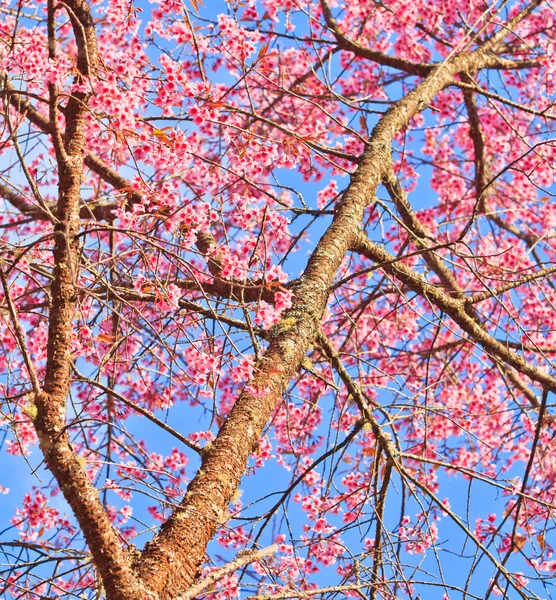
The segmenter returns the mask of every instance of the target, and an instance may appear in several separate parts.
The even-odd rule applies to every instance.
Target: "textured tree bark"
[[[76,301],[76,279],[78,275],[78,242],[76,237],[80,224],[81,183],[85,150],[85,116],[90,92],[76,92],[69,100],[65,111],[66,127],[63,135],[58,131],[57,114],[57,91],[55,85],[50,85],[50,128],[54,142],[58,168],[59,188],[54,236],[54,269],[51,289],[52,299],[49,323],[46,372],[43,389],[35,398],[36,412],[35,426],[46,464],[54,475],[65,498],[71,507],[81,527],[104,585],[108,597],[117,600],[130,600],[143,598],[136,585],[124,549],[98,497],[98,493],[80,464],[71,446],[66,429],[66,404],[71,382],[71,340]],[[98,58],[94,26],[87,2],[79,0],[69,0],[63,5],[68,11],[78,46],[78,74],[75,81],[82,83],[95,76]],[[50,58],[55,61],[55,2],[49,1],[49,44]]]

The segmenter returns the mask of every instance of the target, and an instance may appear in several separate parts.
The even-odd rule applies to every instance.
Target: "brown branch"
[[[349,374],[340,357],[334,348],[332,343],[324,333],[318,332],[316,336],[316,340],[333,367],[338,373],[348,391],[354,400],[365,422],[370,423],[373,429],[373,433],[379,442],[389,445],[388,440],[383,436],[378,423],[375,419],[369,406],[369,402],[367,398],[360,388]]]
[[[529,599],[518,585],[516,585],[507,569],[497,558],[495,554],[489,549],[491,545],[486,545],[475,536],[464,520],[450,508],[445,506],[443,502],[419,477],[415,477],[408,469],[403,469],[399,474],[415,489],[420,489],[424,495],[429,497],[431,501],[449,517],[455,525],[465,533],[467,539],[472,541],[491,562],[499,570],[506,576],[507,580],[515,591],[515,593],[525,600]],[[434,462],[418,456],[419,460],[430,463]]]
[[[483,88],[472,80],[470,79],[464,81],[454,81],[453,85],[463,90],[469,90],[477,93],[489,99],[494,100],[515,109],[547,119],[556,120],[556,116],[546,112],[555,105],[553,104],[543,110],[539,110],[533,109],[527,106],[513,101],[498,94],[489,91]]]
[[[246,600],[285,600],[288,598],[311,598],[320,594],[339,594],[350,591],[350,592],[362,590],[372,587],[372,583],[353,583],[346,585],[332,585],[328,587],[320,588],[312,590],[291,590],[288,592],[279,592],[275,594],[259,594],[255,596],[247,596]],[[362,594],[361,597],[366,598]]]
[[[326,0],[320,0],[321,6],[327,27],[332,33],[336,39],[340,48],[351,52],[359,57],[368,59],[383,66],[388,66],[405,72],[409,74],[425,77],[440,64],[417,63],[368,48],[348,38],[341,30],[334,18]],[[511,70],[540,67],[538,59],[514,59],[498,56],[495,52],[497,48],[506,37],[508,33],[533,11],[544,0],[534,0],[509,22],[478,48],[483,54],[481,69]]]
[[[382,562],[382,543],[384,523],[384,515],[386,498],[394,464],[393,457],[387,456],[386,463],[383,473],[381,487],[379,492],[375,510],[376,518],[375,534],[373,552],[373,559],[371,575],[372,587],[370,591],[369,600],[376,600],[381,581],[379,573],[379,568]],[[379,466],[377,461],[376,466],[377,471]]]
[[[475,168],[475,184],[477,203],[477,210],[482,213],[491,221],[509,233],[524,241],[530,247],[534,246],[539,239],[534,235],[525,233],[512,223],[507,222],[489,208],[489,197],[493,190],[493,183],[499,175],[493,177],[490,163],[486,156],[484,136],[482,129],[473,91],[468,87],[463,87],[464,100],[469,120],[470,136],[473,144]],[[471,86],[475,83],[468,74],[462,74],[463,81]]]
[[[465,299],[465,303],[468,305],[475,304],[499,295],[536,280],[547,277],[547,276],[556,272],[556,265],[524,276],[514,282],[510,282],[493,289],[489,289]]]
[[[469,134],[473,143],[475,167],[475,186],[478,212],[483,213],[488,212],[487,203],[488,196],[487,192],[492,180],[490,165],[485,156],[485,146],[483,133],[473,93],[467,89],[463,89],[464,100],[469,120]],[[468,82],[472,79],[466,75],[462,78]]]
[[[488,54],[486,57],[484,68],[491,70],[516,70],[536,68],[540,68],[539,59],[514,59],[502,57],[495,54]]]
[[[145,594],[140,592],[119,538],[98,496],[97,490],[90,481],[70,443],[66,426],[66,400],[71,386],[71,342],[77,298],[78,240],[82,169],[86,145],[85,122],[89,92],[76,92],[69,99],[65,113],[67,126],[62,138],[53,137],[58,167],[59,179],[54,248],[54,269],[51,287],[52,303],[49,319],[46,371],[42,391],[35,396],[36,416],[34,423],[46,464],[56,479],[82,530],[110,600],[144,600]],[[63,6],[68,10],[78,46],[78,81],[95,74],[98,57],[94,25],[87,3],[83,0],[67,0]],[[56,89],[50,86],[51,119],[56,118]],[[49,20],[54,21],[55,0],[48,0]],[[54,44],[54,27],[49,27],[51,52]],[[47,126],[50,133],[56,133],[51,121]]]
[[[358,384],[353,380],[343,362],[339,353],[335,350],[333,345],[329,338],[320,331],[316,337],[317,342],[332,366],[336,371],[363,416],[363,420],[370,425],[371,430],[376,440],[377,446],[386,453],[390,466],[395,465],[399,467],[397,457],[399,453],[389,436],[384,433],[379,423],[372,413],[369,406],[370,402]],[[383,412],[380,406],[375,404],[376,409]],[[377,517],[379,514],[380,504],[377,504]]]
[[[466,332],[470,338],[481,346],[487,354],[522,373],[551,391],[556,391],[556,378],[552,377],[539,368],[527,363],[523,357],[514,353],[484,330],[482,326],[465,313],[465,300],[454,299],[449,297],[437,287],[428,283],[422,276],[417,274],[404,264],[391,262],[393,257],[381,247],[367,238],[362,232],[353,249],[374,262],[383,265],[384,270],[401,281],[418,294],[427,300],[434,307],[445,313]]]
[[[502,364],[500,362],[494,361],[504,379],[505,378],[513,385],[513,389],[506,382],[506,388],[515,400],[517,400],[515,396],[515,390],[519,390],[523,396],[527,399],[530,405],[536,409],[539,409],[539,400],[537,395],[526,383],[519,375],[518,373],[510,368],[506,367]]]
[[[371,583],[363,583],[359,584],[355,583],[346,585],[323,587],[323,588],[304,590],[291,590],[287,592],[283,592],[271,594],[262,594],[249,596],[244,599],[247,600],[283,600],[295,598],[305,599],[307,598],[311,598],[317,595],[330,593],[335,594],[350,591],[357,591],[373,587]]]
[[[50,219],[56,223],[56,219],[50,210],[46,205],[37,185],[27,166],[24,154],[21,149],[16,131],[17,127],[13,126],[12,121],[8,107],[6,107],[5,118],[8,129],[10,134],[10,138],[12,142],[22,170],[29,186],[39,206],[49,214]]]
[[[528,4],[522,10],[506,23],[502,25],[498,31],[480,45],[479,49],[483,55],[483,62],[484,68],[488,66],[493,55],[502,44],[506,38],[517,26],[520,23],[536,9],[545,0],[533,0]],[[538,66],[538,62],[534,62],[531,66]]]
[[[22,214],[35,220],[53,222],[57,222],[52,213],[56,210],[56,202],[45,203],[44,207],[38,204],[33,204],[27,200],[10,186],[0,183],[0,195]],[[87,219],[94,217],[98,220],[110,220],[111,212],[115,207],[114,202],[95,202],[84,206],[81,204],[79,215],[81,219]]]
[[[443,264],[439,256],[430,247],[428,240],[432,239],[428,231],[422,224],[413,210],[405,192],[391,168],[386,175],[383,182],[399,213],[407,231],[409,232],[413,240],[418,247],[423,250],[422,255],[429,268],[437,275],[446,289],[453,297],[460,298],[464,298],[464,292],[457,280],[450,270]],[[469,315],[474,317],[477,315]]]
[[[344,383],[364,417],[370,425],[379,447],[385,452],[387,459],[382,488],[378,499],[376,511],[377,517],[377,522],[375,534],[375,545],[372,575],[373,586],[371,590],[370,598],[376,598],[376,583],[378,579],[378,561],[380,553],[379,535],[382,525],[381,521],[387,487],[393,468],[403,477],[411,477],[402,462],[402,455],[394,446],[391,440],[384,433],[369,409],[367,400],[364,394],[348,373],[340,357],[327,337],[320,332],[317,337],[319,344]],[[449,514],[461,528],[462,524],[455,515]],[[487,552],[494,564],[498,565],[496,559]],[[425,486],[421,485],[420,487],[427,493],[431,492]],[[420,461],[420,456],[415,458]],[[483,546],[478,542],[479,547]]]
[[[242,302],[257,302],[261,300],[273,302],[275,292],[267,287],[260,281],[255,281],[248,279],[244,281],[229,281],[221,277],[222,267],[218,260],[211,257],[207,260],[209,269],[214,279],[210,293],[225,298],[233,299]],[[126,210],[131,210],[132,206],[139,203],[143,200],[143,196],[137,191],[132,191],[131,183],[107,165],[98,157],[90,153],[84,157],[84,164],[105,181],[126,195]],[[55,209],[54,203],[41,207],[30,204],[22,197],[14,192],[7,186],[0,184],[0,193],[7,201],[24,214],[41,220],[52,221],[53,217],[52,213]],[[80,202],[79,217],[85,220],[92,217],[100,221],[112,221],[114,217],[113,212],[117,207],[117,203],[111,202],[96,202],[82,206]],[[27,102],[19,99],[14,106],[23,113],[28,116],[30,121],[39,127],[45,132],[52,133],[53,129],[48,121]],[[205,232],[198,232],[196,244],[202,255],[207,256],[209,249],[217,244],[212,234]]]
[[[261,280],[228,280],[221,277],[222,266],[217,259],[209,258],[208,262],[209,270],[213,276],[213,282],[201,282],[193,280],[177,280],[172,282],[181,289],[196,290],[208,295],[235,300],[246,303],[258,302],[262,300],[273,304],[277,289]],[[7,186],[0,183],[0,195],[24,215],[40,220],[52,222],[52,211],[56,211],[56,203],[46,204],[44,208],[29,203],[20,195]],[[93,215],[99,218],[105,218],[109,211],[114,209],[114,203],[96,203],[92,205],[81,206],[79,210],[79,218],[86,219]],[[199,232],[197,245],[202,254],[206,256],[210,247],[216,244],[212,235],[205,232]],[[282,286],[286,288],[292,284],[288,283]]]
[[[355,424],[349,434],[340,442],[334,445],[316,459],[297,476],[282,493],[277,502],[265,513],[264,520],[261,524],[257,535],[253,543],[256,543],[260,537],[275,513],[283,505],[285,500],[298,485],[304,480],[308,473],[314,470],[324,461],[329,457],[337,453],[348,445],[362,429],[366,421],[360,418]]]
[[[370,49],[348,38],[341,30],[336,22],[328,5],[325,0],[320,0],[321,6],[327,27],[335,37],[341,49],[351,52],[359,57],[368,59],[381,65],[391,67],[405,72],[409,74],[425,77],[432,71],[433,66],[425,63],[415,63],[411,61],[397,57],[388,55],[382,52]]]
[[[528,345],[521,342],[515,342],[508,340],[503,341],[499,340],[501,343],[505,343],[508,347],[524,351],[538,353],[556,353],[556,346],[550,346],[544,347],[537,345]]]
[[[278,545],[272,545],[258,550],[246,550],[239,552],[235,559],[218,569],[210,573],[198,583],[190,587],[185,593],[177,595],[173,600],[193,600],[199,595],[206,591],[210,587],[219,581],[222,577],[247,565],[261,560],[278,551]]]
[[[234,318],[219,312],[209,307],[205,307],[195,302],[183,299],[178,300],[179,307],[230,326],[243,331],[249,331],[251,327],[245,322]],[[156,294],[151,292],[138,292],[130,288],[115,286],[109,288],[109,293],[121,301],[132,302],[153,302],[157,300]],[[258,327],[252,327],[251,330],[255,335],[263,339],[267,339],[271,333]],[[94,294],[105,293],[107,289],[94,290]]]
[[[39,206],[34,205],[27,201],[10,186],[0,183],[0,195],[22,214],[38,219],[48,221],[52,220],[50,214]]]
[[[142,195],[132,189],[130,182],[108,166],[103,160],[91,153],[86,153],[83,161],[86,166],[103,180],[125,195],[126,207],[130,207],[142,201]],[[29,102],[22,97],[21,93],[8,82],[6,73],[2,73],[5,88],[9,94],[9,100],[11,105],[34,125],[43,132],[51,135],[55,132],[49,119],[44,116]],[[88,207],[83,207],[84,218],[94,217],[98,220],[113,221],[112,211],[118,207],[118,202],[95,203]],[[74,105],[78,97],[74,96]],[[66,113],[70,108],[68,103]],[[81,106],[84,111],[87,106]]]

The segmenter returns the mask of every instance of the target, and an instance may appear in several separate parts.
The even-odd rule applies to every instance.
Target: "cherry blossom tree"
[[[2,434],[2,513],[0,592],[5,599],[78,598],[125,600],[336,598],[550,598],[555,585],[556,449],[556,325],[555,139],[556,29],[553,3],[541,0],[150,0],[0,0],[0,375]]]

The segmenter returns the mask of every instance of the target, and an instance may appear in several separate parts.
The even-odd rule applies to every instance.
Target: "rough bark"
[[[71,382],[71,340],[77,295],[76,282],[79,268],[77,235],[80,225],[81,184],[86,141],[85,132],[85,117],[89,92],[77,92],[70,98],[65,112],[66,126],[63,136],[57,130],[57,92],[55,86],[50,85],[50,127],[56,152],[59,179],[54,242],[54,268],[51,288],[52,302],[49,321],[46,373],[42,390],[35,398],[36,413],[35,426],[46,464],[55,477],[66,500],[71,507],[87,542],[109,598],[117,600],[138,600],[143,597],[132,583],[134,579],[123,547],[93,486],[71,446],[66,427],[66,404]],[[68,11],[78,46],[78,79],[93,78],[96,72],[98,59],[94,26],[87,2],[78,0],[69,0],[63,5]],[[50,57],[55,60],[54,19],[54,2],[49,2],[49,19]]]

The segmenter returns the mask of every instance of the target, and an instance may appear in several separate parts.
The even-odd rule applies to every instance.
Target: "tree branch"
[[[46,464],[56,479],[82,530],[108,595],[113,600],[144,600],[145,594],[139,592],[120,540],[104,508],[99,500],[97,491],[89,479],[70,443],[66,426],[66,402],[71,382],[71,345],[77,297],[76,282],[78,275],[78,241],[76,237],[80,226],[79,214],[83,160],[86,145],[85,124],[89,92],[76,92],[69,99],[66,111],[66,127],[63,137],[54,143],[58,167],[59,179],[54,248],[54,269],[51,287],[52,303],[49,320],[46,372],[42,391],[35,396],[36,416],[34,423]],[[84,0],[66,0],[64,6],[68,9],[78,47],[78,80],[95,76],[98,59],[95,31],[89,8]],[[49,0],[50,19],[54,20],[55,0]],[[54,126],[50,123],[46,126],[50,133],[54,133]],[[53,37],[55,27],[49,27],[49,35]],[[51,106],[55,106],[56,98],[51,97]],[[55,89],[51,86],[50,95],[55,95]]]
[[[210,587],[216,583],[224,576],[235,571],[244,566],[259,561],[268,556],[278,551],[278,545],[273,545],[257,550],[245,550],[239,553],[234,560],[210,573],[198,583],[190,587],[185,593],[175,596],[173,600],[193,600],[199,595],[206,591]]]
[[[376,263],[381,264],[386,272],[400,280],[415,292],[421,296],[442,312],[446,313],[456,323],[491,356],[498,359],[552,391],[556,391],[556,378],[547,374],[541,369],[527,363],[523,357],[511,351],[485,331],[483,327],[465,313],[465,300],[461,300],[450,298],[437,287],[430,284],[421,276],[415,273],[408,267],[402,263],[391,262],[393,258],[389,253],[361,233],[358,240],[353,249]]]
[[[319,0],[327,26],[336,39],[340,47],[344,50],[349,51],[359,57],[365,58],[383,66],[391,67],[402,71],[412,75],[417,75],[422,77],[426,77],[434,67],[425,63],[415,63],[411,61],[397,57],[388,55],[382,52],[370,49],[350,39],[343,33],[333,17],[330,8],[325,0]]]

